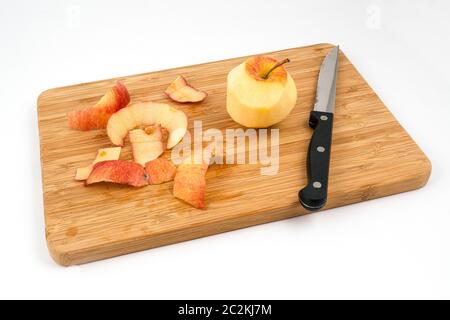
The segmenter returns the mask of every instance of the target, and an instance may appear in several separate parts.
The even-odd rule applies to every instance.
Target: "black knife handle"
[[[310,211],[315,211],[321,209],[326,203],[327,197],[330,157],[332,139],[333,117],[333,113],[314,111],[310,113],[309,125],[314,131],[309,146],[307,157],[307,165],[308,183],[306,187],[299,191],[299,201],[304,208]]]

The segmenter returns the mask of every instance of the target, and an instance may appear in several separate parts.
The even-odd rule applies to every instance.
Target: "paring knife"
[[[333,115],[335,107],[336,89],[336,82],[338,69],[339,45],[331,50],[325,58],[320,69],[317,87],[316,98],[313,110],[310,114],[309,125],[314,131],[310,143],[307,156],[307,168],[308,182],[307,186],[299,191],[299,201],[304,208],[310,211],[315,211],[320,209],[326,204],[327,198],[330,157],[332,139]]]

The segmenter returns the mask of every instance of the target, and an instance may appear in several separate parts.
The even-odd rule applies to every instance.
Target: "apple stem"
[[[261,78],[266,79],[267,79],[272,72],[277,68],[280,66],[281,66],[286,63],[290,62],[291,61],[287,58],[283,60],[282,61],[277,63]]]

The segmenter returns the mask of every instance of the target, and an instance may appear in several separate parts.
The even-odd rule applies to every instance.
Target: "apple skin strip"
[[[195,208],[200,209],[206,209],[205,195],[206,189],[206,175],[210,162],[216,151],[211,144],[202,150],[201,163],[196,163],[194,155],[184,160],[183,163],[178,166],[174,180],[174,186],[173,193],[175,197],[186,202]]]
[[[170,161],[161,157],[146,163],[145,168],[147,173],[149,177],[149,184],[153,185],[154,184],[159,184],[171,181],[174,179],[177,169],[174,164]]]
[[[136,163],[122,160],[111,160],[107,161],[103,161],[95,164],[91,173],[85,183],[86,186],[96,183],[103,182],[107,182],[119,184],[124,184],[136,187],[140,187],[148,185],[148,176],[143,166]]]
[[[98,150],[97,155],[93,162],[89,165],[85,167],[79,168],[77,169],[76,173],[75,180],[80,181],[86,180],[92,171],[93,168],[95,164],[102,161],[113,160],[118,160],[120,156],[121,151],[121,147],[113,147],[109,148],[103,148]]]
[[[197,89],[191,86],[186,80],[183,76],[178,76],[168,87],[165,92],[166,96],[175,101],[180,103],[195,102],[201,102],[207,97],[207,93],[203,91]]]
[[[108,121],[112,114],[125,107],[130,103],[130,96],[126,87],[118,80],[115,85],[105,93],[95,105],[81,110],[68,112],[68,124],[69,128],[84,131],[106,128]]]

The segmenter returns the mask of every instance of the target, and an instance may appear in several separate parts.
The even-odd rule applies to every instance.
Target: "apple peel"
[[[112,114],[125,107],[130,103],[130,96],[128,91],[123,82],[117,81],[115,85],[106,92],[95,105],[81,110],[73,111],[68,113],[68,124],[69,128],[84,131],[106,128],[108,121]]]
[[[183,76],[178,76],[168,87],[164,93],[171,99],[177,102],[183,103],[190,102],[200,102],[204,100],[207,96],[206,92],[199,90],[191,86],[186,80]]]
[[[107,125],[107,134],[113,144],[119,146],[123,146],[124,139],[130,130],[142,126],[149,126],[158,124],[168,130],[167,148],[170,149],[180,142],[187,130],[187,118],[184,112],[166,104],[150,102],[141,102],[129,106],[120,110],[111,116]]]
[[[109,160],[96,163],[93,167],[93,169],[85,183],[87,185],[102,182],[108,182],[120,184],[124,184],[136,187],[140,187],[148,185],[148,176],[143,166],[136,163],[122,160]]]
[[[149,184],[153,185],[154,184],[159,184],[171,181],[174,179],[177,170],[174,164],[170,161],[161,157],[154,160],[147,162],[145,166],[146,171],[149,177]]]
[[[184,160],[183,163],[178,166],[174,180],[173,194],[177,198],[184,201],[197,209],[206,209],[205,197],[206,189],[206,173],[208,169],[210,161],[214,153],[212,148],[209,146],[202,151],[202,159],[200,163],[196,163],[193,156]]]
[[[205,171],[206,171],[203,164],[183,164],[178,167],[174,180],[174,184],[173,193],[175,197],[184,201],[194,207],[198,209],[206,209],[205,198],[206,184]]]
[[[76,172],[75,180],[81,181],[87,179],[92,171],[94,164],[95,164],[102,161],[113,160],[118,160],[120,156],[121,151],[121,147],[113,147],[109,148],[102,148],[98,150],[96,157],[92,163],[86,167],[78,168]]]
[[[166,145],[168,134],[167,130],[159,125],[150,126],[143,129],[134,129],[129,132],[129,138],[131,143],[134,161],[144,166],[148,162],[158,158],[162,154],[166,148]]]

